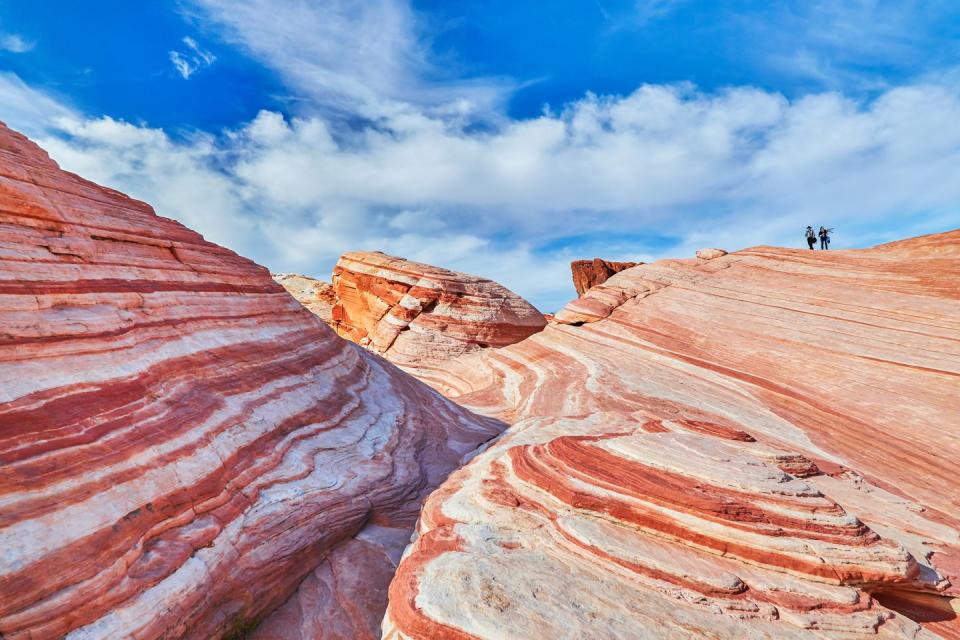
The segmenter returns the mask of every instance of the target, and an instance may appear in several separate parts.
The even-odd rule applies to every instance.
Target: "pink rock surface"
[[[759,247],[712,259],[666,260],[620,272],[569,305],[544,332],[511,346],[411,370],[462,405],[512,423],[509,431],[431,495],[421,515],[416,541],[409,547],[391,583],[384,638],[958,638],[960,601],[960,299],[960,230],[864,250],[821,252]]]
[[[288,273],[272,274],[273,279],[280,285],[308,310],[316,315],[329,326],[333,327],[332,313],[336,300],[336,295],[330,283],[303,275]]]
[[[515,343],[541,330],[547,324],[544,316],[526,301],[504,287],[490,280],[389,256],[378,252],[352,252],[342,256],[335,267],[332,280],[337,299],[333,314],[334,324],[339,334],[401,365],[410,365],[422,361],[434,361],[491,347],[500,347]]]
[[[597,258],[590,260],[579,260],[571,262],[572,277],[576,291],[581,296],[592,287],[604,282],[613,275],[621,271],[642,264],[635,262],[612,262]]]
[[[283,612],[313,597],[329,626],[307,617],[311,638],[373,637],[382,608],[400,529],[412,525],[421,497],[473,448],[499,431],[499,423],[463,410],[374,355],[340,339],[271,280],[267,270],[156,214],[148,205],[60,170],[41,150],[25,138],[0,125],[0,636],[6,640],[158,638],[215,638],[244,629],[288,599],[305,576],[305,586]],[[349,561],[356,548],[370,557],[365,563]]]

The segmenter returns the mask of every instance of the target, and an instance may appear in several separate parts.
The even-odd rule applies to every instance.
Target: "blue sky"
[[[759,243],[800,245],[805,224],[836,226],[835,247],[855,247],[960,225],[960,4],[953,2],[698,2],[691,0],[422,1],[384,0],[185,0],[167,3],[0,2],[0,118],[41,142],[64,167],[142,198],[206,235],[278,271],[296,271],[326,278],[340,252],[373,248],[498,279],[546,310],[555,310],[573,294],[566,263],[576,258],[641,259],[690,255],[700,245],[735,249]]]

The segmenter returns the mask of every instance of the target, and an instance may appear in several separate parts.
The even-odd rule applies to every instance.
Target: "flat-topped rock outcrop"
[[[529,303],[501,285],[487,279],[393,257],[377,252],[353,252],[342,255],[334,270],[332,281],[337,300],[333,313],[334,326],[341,336],[366,347],[401,365],[435,361],[491,347],[501,347],[518,342],[543,329],[547,319]]]
[[[312,637],[375,637],[385,602],[385,590],[395,562],[376,547],[394,548],[413,525],[422,497],[480,443],[499,433],[500,423],[467,412],[374,355],[343,340],[288,295],[263,268],[154,213],[148,205],[60,170],[38,146],[0,125],[0,636],[6,640],[211,638],[240,633],[290,598],[303,579],[309,590],[350,556],[349,578],[327,585],[322,615],[337,622]]]
[[[637,262],[613,262],[597,258],[590,260],[579,260],[571,262],[571,268],[573,283],[578,295],[582,296],[589,289],[604,282],[613,275],[624,270],[642,264]]]
[[[468,408],[511,422],[508,432],[431,494],[420,516],[418,531],[391,584],[383,637],[388,638],[952,638],[960,637],[960,360],[960,230],[857,251],[814,252],[766,247],[695,259],[660,261],[619,272],[564,308],[546,330],[512,346],[411,369],[415,374]]]

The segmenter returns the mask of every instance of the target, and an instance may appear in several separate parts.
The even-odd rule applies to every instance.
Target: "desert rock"
[[[376,252],[353,252],[343,255],[335,267],[332,280],[337,299],[333,312],[333,322],[339,334],[380,354],[401,365],[435,361],[491,347],[501,347],[518,342],[543,329],[546,324],[544,316],[526,301],[504,287],[490,280],[389,256]]]
[[[339,624],[312,637],[368,637],[380,618],[393,560],[375,552],[379,543],[388,549],[414,522],[423,495],[478,445],[499,432],[501,424],[465,411],[371,353],[341,339],[276,285],[265,269],[156,214],[148,205],[63,171],[28,139],[2,126],[0,130],[0,636],[7,640],[157,638],[216,638],[245,631],[288,598],[307,575],[309,588],[337,569],[342,553],[368,552],[367,561],[351,564],[350,575],[329,586],[324,614]]]
[[[273,279],[282,286],[299,302],[306,308],[317,316],[329,326],[333,326],[332,311],[336,301],[336,296],[330,283],[306,276],[290,273],[282,273],[280,274],[272,274]]]
[[[412,370],[422,379],[469,408],[513,423],[505,435],[432,493],[421,514],[417,534],[391,583],[384,638],[852,638],[960,638],[956,613],[960,588],[960,470],[956,457],[960,419],[960,230],[858,251],[813,252],[770,247],[741,250],[722,260],[666,260],[622,271],[567,306],[546,329],[519,344]]]
[[[571,269],[574,286],[577,292],[581,296],[592,287],[604,282],[614,274],[642,263],[634,262],[612,262],[597,258],[591,260],[579,260],[571,262]]]

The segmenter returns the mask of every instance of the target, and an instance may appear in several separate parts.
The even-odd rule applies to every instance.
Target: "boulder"
[[[543,329],[547,322],[543,315],[530,304],[511,291],[491,280],[390,256],[377,252],[350,252],[341,257],[334,270],[332,281],[337,300],[333,313],[333,322],[339,334],[401,365],[425,364],[491,347],[501,347],[518,342]]]
[[[579,260],[571,262],[571,269],[574,286],[577,292],[581,296],[591,288],[606,281],[611,276],[626,269],[642,264],[638,262],[612,262],[597,258],[590,260]]]

